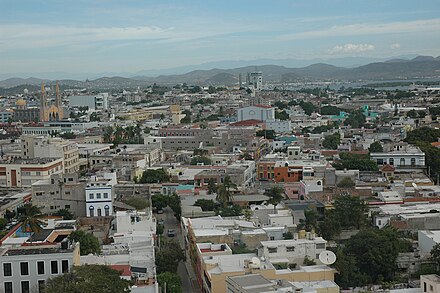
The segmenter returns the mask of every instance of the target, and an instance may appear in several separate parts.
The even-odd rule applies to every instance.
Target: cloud
[[[390,47],[392,49],[399,49],[401,47],[400,43],[393,43],[395,44],[391,44]]]
[[[401,22],[379,23],[362,23],[343,25],[332,26],[332,27],[319,30],[307,31],[281,35],[276,39],[286,41],[291,40],[316,39],[326,37],[356,36],[367,35],[394,34],[406,33],[433,32],[438,33],[440,30],[440,18],[435,19],[417,20],[413,21]]]
[[[338,45],[327,51],[331,54],[344,54],[357,53],[361,53],[375,50],[375,46],[370,44],[353,44],[349,43],[349,44],[342,45]]]

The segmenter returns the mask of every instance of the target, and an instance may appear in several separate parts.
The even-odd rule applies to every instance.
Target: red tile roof
[[[251,120],[245,120],[229,124],[231,125],[229,126],[255,126],[263,123],[262,121],[254,119],[249,119]]]
[[[384,171],[389,172],[387,171],[393,172],[391,171],[395,171],[395,167],[394,167],[391,165],[387,164],[383,166],[381,170]]]
[[[130,265],[110,265],[111,268],[120,272],[121,272],[121,276],[131,276],[131,272]]]
[[[255,104],[257,105],[253,105],[256,107],[270,109],[268,108],[273,108],[270,106],[263,105],[259,104]]]

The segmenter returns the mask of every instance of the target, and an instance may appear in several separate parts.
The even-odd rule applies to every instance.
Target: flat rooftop
[[[36,247],[38,246],[32,247],[27,247],[27,246],[17,249],[9,249],[5,251],[2,255],[3,256],[8,256],[29,255],[35,255],[48,254],[69,253],[73,252],[73,248],[63,249],[62,249],[57,245],[53,247]]]

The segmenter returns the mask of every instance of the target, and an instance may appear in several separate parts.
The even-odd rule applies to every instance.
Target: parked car
[[[167,234],[168,237],[175,237],[176,235],[176,233],[174,229],[168,229]]]
[[[160,225],[164,226],[162,225],[164,225],[164,220],[158,220],[157,224]]]
[[[163,214],[164,213],[163,209],[158,209],[157,212],[157,214]]]

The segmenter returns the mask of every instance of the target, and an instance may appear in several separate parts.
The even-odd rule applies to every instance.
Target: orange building
[[[257,163],[257,179],[260,180],[272,180],[275,178],[274,173],[275,161],[261,161]]]
[[[298,182],[303,179],[303,166],[294,166],[288,165],[288,163],[283,164],[285,165],[279,164],[278,164],[274,167],[275,181],[276,182]]]

